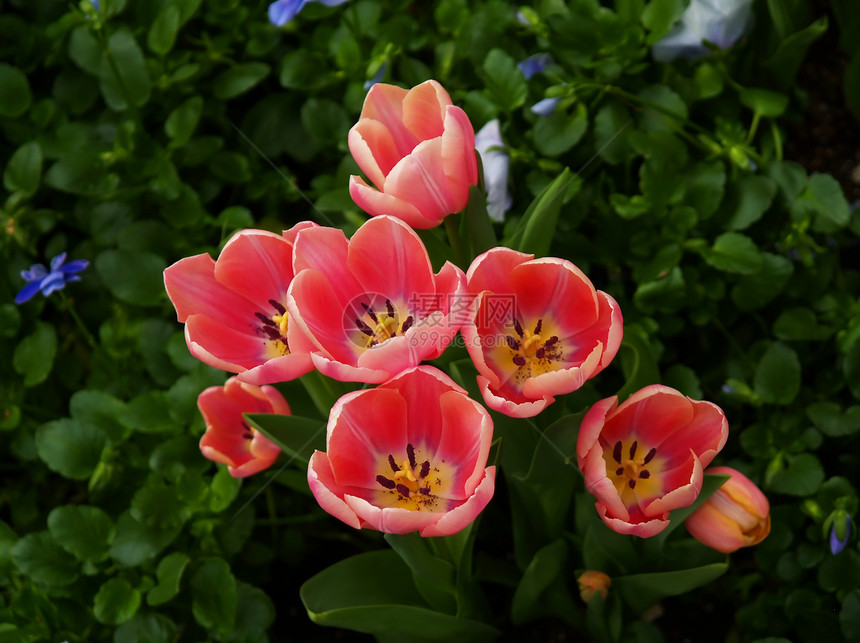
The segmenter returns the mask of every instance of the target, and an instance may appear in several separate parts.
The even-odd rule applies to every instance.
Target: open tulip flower
[[[686,519],[685,524],[691,535],[707,546],[724,553],[731,553],[742,547],[757,545],[769,534],[770,528],[769,502],[761,490],[747,477],[735,469],[728,467],[711,467],[705,473],[730,475],[729,479]]]
[[[399,534],[419,531],[421,536],[444,536],[459,532],[473,521],[491,499],[494,491],[495,466],[486,466],[493,433],[492,421],[485,409],[441,371],[429,366],[420,366],[405,372],[376,388],[357,391],[344,396],[332,407],[327,428],[326,452],[316,451],[310,459],[308,474],[309,486],[322,508],[348,525]]]
[[[447,261],[438,274],[433,274],[430,259],[422,242],[415,232],[399,219],[382,215],[368,221],[348,240],[340,229],[321,227],[307,228],[297,235],[294,251],[294,267],[296,275],[290,288],[287,305],[290,318],[312,342],[311,357],[319,372],[339,380],[381,383],[424,360],[438,357],[459,329],[465,277],[460,269]]]
[[[351,176],[349,192],[356,204],[372,215],[389,214],[399,218],[415,228],[426,229],[439,225],[446,216],[463,210],[468,202],[469,185],[477,185],[478,177],[474,130],[465,112],[453,104],[447,92],[437,81],[429,80],[409,90],[382,83],[374,84],[368,92],[358,123],[349,131],[348,143],[354,159],[377,189],[370,186],[359,176]]]
[[[231,377],[221,386],[208,387],[198,396],[198,406],[206,425],[206,430],[200,441],[200,449],[203,455],[209,459],[227,465],[229,473],[235,478],[246,477],[270,467],[278,457],[281,449],[261,433],[250,427],[243,417],[243,413],[260,413],[290,415],[290,409],[283,396],[272,386],[258,386],[240,381],[237,377]]]
[[[164,280],[167,293],[176,309],[178,320],[185,323],[186,342],[192,355],[211,366],[235,373],[244,381],[259,384],[293,379],[313,369],[306,342],[289,319],[286,307],[287,290],[293,278],[292,258],[294,238],[298,231],[316,225],[304,221],[282,235],[262,230],[244,230],[233,236],[224,247],[216,262],[206,253],[182,259],[164,270]]]
[[[728,424],[722,409],[709,402],[692,400],[674,389],[660,385],[650,385],[634,393],[619,406],[616,395],[593,404],[582,421],[577,444],[578,465],[584,476],[587,490],[597,499],[596,507],[600,516],[609,527],[619,533],[647,537],[657,534],[668,526],[669,511],[690,506],[701,491],[704,469],[724,446],[728,436]]]
[[[513,417],[530,417],[539,413],[559,395],[573,392],[610,363],[619,348],[623,332],[621,311],[614,299],[606,293],[596,290],[586,276],[570,261],[556,258],[535,259],[531,255],[500,247],[488,251],[475,259],[467,274],[468,290],[475,298],[470,319],[462,329],[468,351],[479,373],[478,382],[486,404],[491,408]]]

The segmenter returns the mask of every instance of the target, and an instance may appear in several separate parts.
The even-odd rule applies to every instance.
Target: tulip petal
[[[360,177],[352,175],[350,179],[349,189],[351,197],[358,206],[368,213],[375,216],[382,215],[389,215],[394,216],[402,220],[412,227],[419,229],[427,229],[437,226],[440,221],[426,217],[411,203],[391,194],[384,193],[369,186]]]
[[[448,536],[458,533],[472,523],[493,497],[496,466],[490,466],[485,469],[484,475],[474,492],[465,502],[444,514],[440,519],[420,531],[421,537]]]
[[[460,211],[465,207],[466,201],[461,195],[453,195],[450,188],[450,183],[446,174],[442,156],[442,139],[424,140],[416,146],[412,153],[402,159],[389,174],[386,180],[386,193],[413,204],[426,218],[440,221],[447,216]]]
[[[392,85],[377,83],[370,88],[364,103],[360,117],[360,120],[370,119],[378,121],[389,131],[396,147],[399,156],[403,157],[412,151],[419,141],[409,130],[403,122],[403,103],[408,93],[407,90]]]
[[[376,187],[383,191],[386,176],[401,158],[390,132],[383,124],[378,121],[368,119],[359,121],[348,133],[348,146],[353,157],[361,169]]]
[[[475,154],[475,137],[474,130],[465,112],[460,108],[452,105],[446,108],[443,131],[441,135],[442,141],[442,156],[446,173],[451,180],[448,185],[456,199],[468,199],[469,185],[476,185],[478,181],[477,162]],[[460,192],[465,191],[465,196]]]
[[[416,86],[407,92],[403,99],[402,108],[402,114],[403,124],[418,141],[423,141],[442,136],[445,127],[444,116],[446,108],[453,105],[447,92],[437,81],[429,80]]]
[[[214,275],[217,282],[234,292],[241,293],[263,311],[274,312],[270,300],[282,301],[293,275],[291,244],[280,235],[262,230],[244,230],[233,236],[224,247],[214,268]]]
[[[181,259],[164,270],[164,282],[167,293],[177,311],[178,322],[186,322],[190,315],[203,314],[235,329],[246,329],[253,319],[256,308],[252,302],[216,281],[215,276],[215,262],[207,253]]]
[[[325,511],[349,525],[357,529],[362,527],[362,521],[343,499],[334,491],[337,487],[328,457],[325,453],[316,450],[309,460],[308,475],[308,484],[316,500]]]

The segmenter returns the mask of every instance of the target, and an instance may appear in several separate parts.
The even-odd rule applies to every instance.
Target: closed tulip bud
[[[712,467],[705,473],[726,474],[731,476],[706,502],[689,516],[685,523],[690,534],[705,545],[724,553],[731,553],[740,548],[758,544],[770,533],[769,502],[758,487],[748,478],[739,472],[729,467]]]
[[[579,575],[577,581],[579,586],[581,599],[588,604],[595,593],[599,593],[604,601],[607,599],[610,586],[611,586],[611,578],[603,572],[595,570],[588,570]]]

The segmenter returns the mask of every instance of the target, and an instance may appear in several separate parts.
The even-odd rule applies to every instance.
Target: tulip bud
[[[690,534],[705,545],[724,553],[730,553],[742,547],[756,545],[766,537],[770,530],[769,502],[758,487],[744,475],[730,467],[712,467],[705,473],[720,474],[727,474],[731,476],[708,500],[688,517],[685,523]]]
[[[580,591],[580,595],[583,601],[588,604],[595,593],[599,593],[604,601],[607,599],[610,586],[611,586],[611,578],[603,572],[595,570],[588,570],[579,575],[577,580]]]

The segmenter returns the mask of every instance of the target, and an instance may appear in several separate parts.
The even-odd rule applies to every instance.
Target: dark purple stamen
[[[622,447],[622,442],[618,441],[615,445],[613,451],[613,459],[620,464],[621,463]]]
[[[408,498],[410,497],[410,493],[409,488],[402,484],[397,484],[396,489],[403,497]]]
[[[536,335],[540,334],[540,333],[542,326],[542,319],[539,319],[534,329],[534,334]]]
[[[277,327],[265,326],[260,327],[264,333],[272,340],[280,340],[281,338],[280,332]]]
[[[638,477],[641,479],[646,479],[650,478],[650,472],[646,470],[644,470],[640,472]]]
[[[375,323],[379,323],[377,317],[375,313],[370,307],[369,305],[363,302],[362,302],[361,306],[362,305],[365,311],[368,315],[373,321]]]
[[[644,464],[647,464],[653,459],[656,454],[656,448],[652,448],[645,457],[644,460]]]
[[[415,453],[413,445],[410,443],[408,443],[406,449],[410,467],[414,469],[416,465]]]
[[[392,454],[389,454],[388,458],[388,462],[390,466],[395,473],[399,472],[400,470],[399,466],[396,463],[394,459]]]
[[[630,459],[634,459],[635,455],[638,445],[638,441],[634,441],[631,446],[630,448],[629,455]]]
[[[505,336],[505,340],[509,348],[514,351],[518,351],[520,347],[520,343],[517,340],[510,336]]]
[[[429,474],[430,469],[430,465],[429,461],[424,461],[421,466],[421,469],[419,475],[420,479],[426,478]]]
[[[551,336],[551,337],[547,339],[544,343],[544,347],[550,347],[556,344],[559,340],[557,336]]]
[[[277,324],[271,319],[264,314],[260,312],[256,312],[255,315],[262,323],[273,327],[277,327]]]
[[[516,332],[521,338],[524,337],[524,333],[522,328],[519,322],[515,317],[513,320],[513,325]]]
[[[277,310],[280,315],[286,314],[286,308],[282,304],[277,301],[273,299],[269,299],[268,302]]]
[[[381,475],[377,475],[376,479],[379,484],[388,489],[393,489],[397,486],[395,482]]]
[[[395,313],[394,308],[392,302],[388,299],[386,299],[386,306],[387,312],[389,317],[394,317]]]
[[[628,486],[632,489],[634,489],[636,484],[636,481],[632,479],[631,478],[628,482]]]
[[[419,492],[423,495],[429,495],[430,493],[430,488],[428,487],[421,487],[420,489],[419,487]]]
[[[512,359],[513,363],[519,367],[521,367],[525,365],[526,361],[524,357],[520,355],[515,355]]]
[[[536,350],[535,356],[539,359],[544,359],[545,355],[545,348],[542,347]]]
[[[622,475],[624,472],[624,467],[619,467],[616,471],[616,475]]]
[[[414,322],[413,316],[409,315],[406,319],[402,324],[401,327],[401,333],[405,333],[409,328],[411,328]]]
[[[365,323],[359,319],[355,319],[356,326],[358,330],[369,337],[373,337],[374,334],[372,329]]]
[[[254,438],[253,434],[249,432],[247,432],[243,434],[243,438],[249,440]]]

